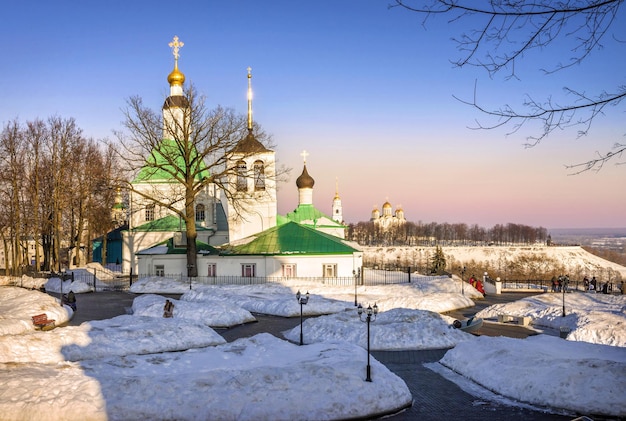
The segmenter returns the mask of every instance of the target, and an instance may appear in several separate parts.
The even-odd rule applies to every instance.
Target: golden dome
[[[185,77],[183,73],[179,71],[177,65],[176,65],[173,71],[169,74],[167,79],[170,85],[178,85],[182,86],[185,80]]]
[[[382,209],[388,208],[392,208],[392,206],[388,201],[384,203],[382,207],[384,208]]]

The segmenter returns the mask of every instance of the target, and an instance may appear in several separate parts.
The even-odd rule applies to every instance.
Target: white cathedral
[[[302,153],[304,162],[302,174],[296,180],[299,202],[295,210],[283,216],[277,214],[275,152],[268,149],[253,136],[251,71],[248,67],[248,133],[234,148],[230,164],[237,168],[236,174],[230,175],[224,189],[231,189],[228,195],[213,184],[206,185],[195,197],[195,220],[198,249],[198,276],[289,276],[326,277],[349,276],[361,267],[362,253],[356,246],[345,241],[345,229],[341,200],[337,190],[333,200],[332,217],[328,217],[313,206],[313,180],[306,168],[306,151]],[[132,182],[133,188],[129,198],[128,229],[122,231],[122,271],[148,275],[162,275],[170,273],[186,273],[185,236],[184,222],[170,210],[146,198],[141,193],[151,197],[167,197],[180,192],[181,185],[165,172],[146,167],[139,171]],[[174,68],[167,78],[171,90],[163,105],[163,143],[173,137],[171,130],[185,126],[172,120],[183,119],[189,103],[183,92],[185,77],[178,67],[179,50],[184,44],[176,36],[170,44],[174,57]],[[236,211],[233,197],[245,201],[245,207]]]

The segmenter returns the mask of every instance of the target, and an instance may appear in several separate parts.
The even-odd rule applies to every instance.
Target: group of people
[[[597,281],[595,275],[590,281],[586,275],[583,280],[586,291],[591,292],[595,292],[600,293],[609,294],[613,291],[613,286],[607,281],[599,285]],[[623,280],[618,288],[623,294]]]
[[[469,280],[468,282],[479,292],[484,296],[486,295],[484,288],[483,283],[472,275]]]
[[[569,275],[562,275],[557,278],[556,276],[553,276],[551,281],[552,283],[552,292],[556,292],[567,291],[568,285],[570,281],[569,276]]]

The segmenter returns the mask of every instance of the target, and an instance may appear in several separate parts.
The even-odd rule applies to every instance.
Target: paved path
[[[376,351],[371,354],[404,380],[412,393],[414,400],[413,406],[403,412],[386,418],[390,420],[421,420],[425,421],[456,420],[476,421],[493,420],[531,421],[556,420],[570,420],[572,418],[490,402],[473,396],[462,390],[459,386],[424,366],[425,363],[432,363],[441,359],[447,350],[426,350],[424,351]],[[85,321],[110,318],[129,312],[135,294],[119,292],[99,292],[86,294],[77,294],[78,310],[69,325],[78,325]],[[258,322],[217,330],[228,342],[244,337],[250,337],[262,332],[268,332],[282,339],[282,332],[299,325],[299,317],[287,318],[255,314]],[[475,307],[447,313],[454,317],[463,318],[473,315],[479,310],[495,303],[513,301],[532,294],[508,293],[478,301]],[[522,327],[493,323],[491,327],[482,328],[479,333],[494,336],[525,337],[536,332]],[[167,297],[178,298],[178,294]],[[371,377],[376,381],[374,372]]]

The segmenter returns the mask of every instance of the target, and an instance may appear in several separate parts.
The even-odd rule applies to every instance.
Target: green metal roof
[[[169,215],[162,218],[145,223],[132,229],[132,231],[147,232],[161,232],[186,231],[186,224],[183,219],[176,215]],[[196,231],[212,231],[212,229],[196,224]]]
[[[345,226],[335,221],[331,218],[327,216],[317,209],[311,204],[300,204],[294,211],[287,213],[283,220],[281,217],[281,222],[292,221],[301,224],[318,227],[330,227],[345,228]],[[317,222],[321,220],[326,220],[325,224],[321,225]],[[277,217],[277,224],[279,223]]]
[[[222,255],[319,255],[352,254],[358,250],[350,246],[340,238],[316,230],[294,222],[287,222],[246,238],[222,247]]]
[[[182,254],[186,254],[186,247],[175,247],[174,245],[173,238],[170,238],[147,249],[137,252],[137,255],[145,255],[158,254],[163,255]],[[210,255],[216,255],[219,253],[217,249],[210,245],[200,241],[196,241],[197,254]]]
[[[157,148],[153,149],[145,164],[141,169],[133,181],[133,183],[148,182],[172,182],[174,179],[171,173],[184,174],[186,167],[186,161],[182,153],[180,144],[181,140],[163,139],[160,143]],[[197,165],[199,165],[198,169],[193,171],[199,170],[195,177],[196,179],[200,180],[209,176],[209,173],[204,162],[200,160]],[[191,156],[190,161],[198,157],[198,153],[194,146],[191,151]],[[171,157],[175,158],[171,163]]]

